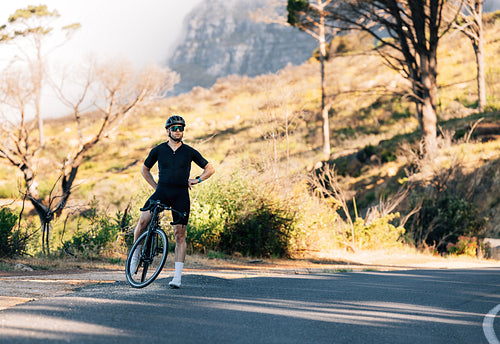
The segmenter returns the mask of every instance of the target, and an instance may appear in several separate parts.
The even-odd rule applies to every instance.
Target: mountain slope
[[[250,18],[250,14],[266,4],[266,0],[259,0],[250,2],[241,0],[219,0],[211,1],[205,0],[186,17],[184,33],[185,32],[168,63],[170,68],[180,73],[181,81],[175,88],[174,93],[178,94],[191,90],[194,86],[209,87],[213,85],[218,78],[234,74],[252,76],[276,72],[284,67],[289,63],[296,65],[304,63],[310,56],[317,45],[314,39],[308,35],[294,28],[254,21]]]

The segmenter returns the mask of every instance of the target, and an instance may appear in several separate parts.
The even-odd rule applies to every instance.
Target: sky
[[[118,57],[125,57],[139,65],[151,63],[165,64],[182,30],[183,18],[202,0],[34,0],[0,0],[0,25],[6,23],[10,15],[14,13],[16,9],[25,8],[29,5],[46,4],[50,10],[57,10],[61,16],[59,21],[63,24],[80,23],[82,27],[67,44],[57,50],[58,58],[73,59],[94,54],[98,56],[113,58]],[[3,56],[0,49],[0,59],[5,60],[9,56]]]
[[[181,37],[184,18],[201,0],[0,0],[0,25],[7,23],[10,15],[14,14],[17,9],[26,8],[30,5],[46,4],[50,11],[57,10],[61,17],[52,23],[51,27],[58,28],[74,23],[80,23],[81,27],[68,42],[47,54],[49,66],[76,66],[84,64],[91,57],[100,61],[107,61],[111,59],[129,60],[139,68],[149,64],[154,63],[165,66],[177,42]],[[69,109],[63,105],[49,88],[45,86],[42,98],[42,112],[49,117],[65,115]],[[13,46],[0,45],[0,70],[6,66],[18,52]],[[54,47],[61,41],[61,33],[58,37],[54,34],[43,46]],[[11,118],[13,113],[2,108],[0,117]]]

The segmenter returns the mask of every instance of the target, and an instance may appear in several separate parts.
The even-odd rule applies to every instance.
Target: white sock
[[[175,262],[175,270],[174,277],[173,279],[177,281],[177,280],[179,281],[181,280],[181,276],[184,264],[183,262]]]
[[[134,252],[134,256],[137,258],[139,258],[142,248],[142,245],[137,245],[137,246]]]

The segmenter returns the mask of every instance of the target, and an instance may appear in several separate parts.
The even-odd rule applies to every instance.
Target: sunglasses
[[[184,127],[182,126],[173,126],[168,129],[175,132],[176,131],[184,132],[182,131],[184,131]]]

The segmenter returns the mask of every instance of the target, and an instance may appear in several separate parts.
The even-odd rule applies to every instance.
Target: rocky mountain
[[[186,18],[184,26],[184,32],[167,64],[173,70],[177,71],[181,75],[181,80],[174,90],[175,95],[192,90],[193,86],[211,87],[218,78],[234,74],[252,76],[275,72],[290,64],[296,65],[301,64],[311,57],[312,52],[317,46],[317,42],[309,35],[291,27],[254,21],[250,15],[260,8],[265,8],[267,0],[246,1],[242,0],[203,0]]]

